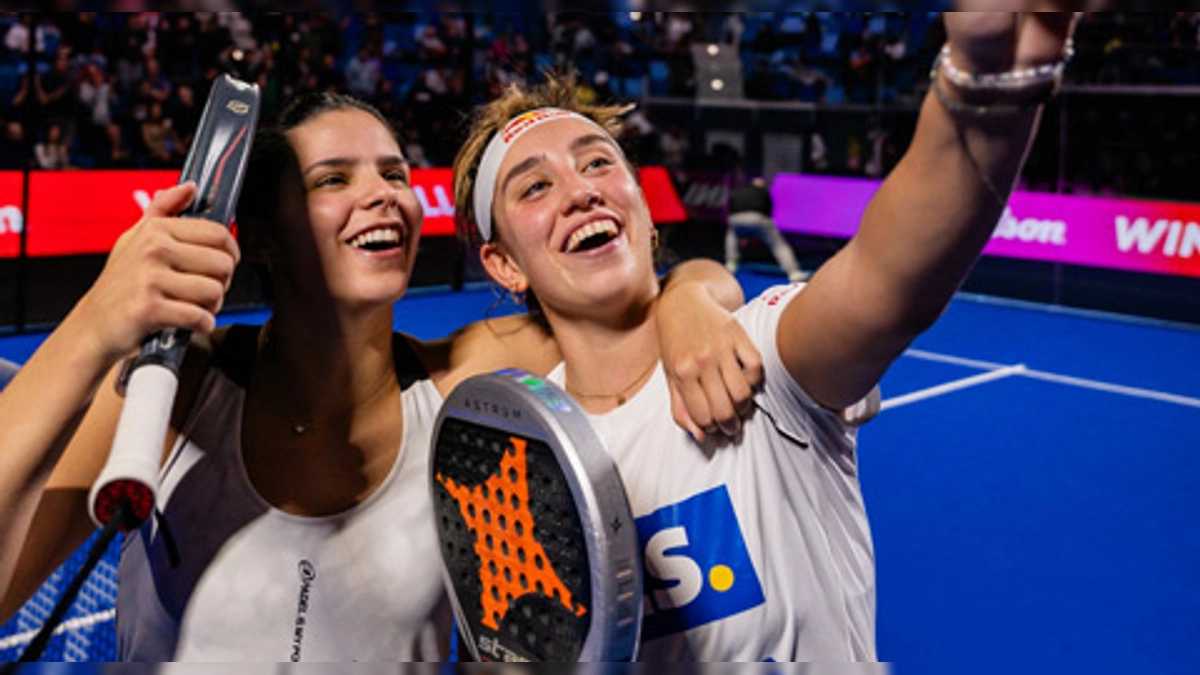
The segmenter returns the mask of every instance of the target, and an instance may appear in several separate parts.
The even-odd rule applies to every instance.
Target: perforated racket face
[[[577,661],[592,622],[592,592],[585,535],[568,482],[553,453],[544,443],[448,416],[437,437],[433,463],[438,528],[443,558],[467,635],[479,660]]]

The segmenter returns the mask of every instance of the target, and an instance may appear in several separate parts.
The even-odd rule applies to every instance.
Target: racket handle
[[[128,517],[122,527],[123,532],[139,526],[152,515],[157,495],[161,457],[178,385],[178,376],[172,368],[159,363],[147,363],[132,370],[126,390],[126,400],[119,419],[111,453],[103,470],[93,486],[89,497],[90,515],[97,525],[104,526],[124,498],[129,502]]]

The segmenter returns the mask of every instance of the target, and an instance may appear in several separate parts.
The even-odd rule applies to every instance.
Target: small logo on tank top
[[[313,583],[316,576],[316,568],[309,560],[301,560],[298,564],[298,568],[300,584],[292,641],[291,662],[297,662],[301,661],[302,649],[306,624],[306,617],[308,612]]]

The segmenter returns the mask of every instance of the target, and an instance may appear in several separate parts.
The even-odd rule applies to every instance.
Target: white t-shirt
[[[875,661],[874,554],[857,473],[855,428],[817,404],[792,380],[779,358],[774,335],[783,307],[802,290],[802,285],[771,288],[735,314],[763,355],[765,384],[755,399],[757,408],[736,443],[704,448],[673,423],[666,380],[661,366],[632,400],[607,414],[588,416],[619,467],[635,515],[646,568],[643,635],[639,661]],[[549,377],[561,386],[565,368],[561,365]]]
[[[404,435],[400,454],[388,477],[366,501],[338,515],[316,518],[294,516],[273,508],[254,491],[243,464],[240,440],[245,377],[214,367],[207,375],[191,415],[163,471],[159,502],[180,552],[181,567],[171,567],[160,530],[151,522],[126,539],[120,562],[117,613],[118,650],[124,661],[442,661],[448,656],[452,614],[443,586],[427,484],[430,432],[443,398],[423,370],[402,383]]]

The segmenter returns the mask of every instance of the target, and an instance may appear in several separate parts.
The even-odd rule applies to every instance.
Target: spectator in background
[[[26,143],[24,127],[19,120],[10,119],[5,122],[3,135],[0,139],[0,169],[20,170],[26,167],[28,150]]]
[[[5,36],[4,45],[12,52],[23,55],[29,51],[30,35],[35,17],[32,12],[18,12],[18,21],[11,26]],[[37,27],[36,32],[35,47],[38,54],[47,54],[47,45],[58,42],[61,37],[59,30],[53,22],[41,21]]]
[[[322,55],[314,70],[319,90],[324,91],[343,91],[347,86],[347,79],[350,71],[356,67],[354,59],[347,63],[345,71],[338,68],[336,54],[327,53]],[[356,72],[353,77],[359,77]]]
[[[118,103],[114,78],[103,71],[100,66],[93,62],[88,62],[83,67],[80,81],[76,91],[81,117],[78,130],[82,153],[89,157],[99,159],[104,153],[103,149],[107,144],[108,128],[115,123]]]
[[[152,56],[147,56],[144,61],[145,83],[144,91],[149,100],[155,101],[165,105],[171,97],[173,90],[172,83],[163,73],[158,59]]]
[[[203,112],[201,105],[197,100],[194,88],[187,84],[182,84],[175,89],[175,94],[168,103],[166,114],[183,147],[190,147],[193,138]]]
[[[659,148],[663,164],[668,167],[675,168],[682,167],[690,149],[690,144],[685,130],[677,122],[672,122],[667,129],[659,138]]]
[[[53,121],[59,123],[68,131],[72,131],[75,125],[75,113],[74,78],[71,69],[69,48],[61,47],[56,51],[52,67],[46,73],[36,75],[35,81],[40,121],[43,124]]]
[[[114,72],[117,77],[118,89],[123,92],[130,92],[145,79],[145,58],[150,37],[150,29],[145,15],[140,13],[128,14],[127,25],[116,34],[118,42],[110,56],[115,64]],[[199,63],[207,63],[202,59]]]
[[[60,122],[49,122],[46,127],[42,139],[34,146],[35,166],[40,169],[47,170],[56,170],[73,168],[70,159],[69,142],[64,133],[64,128]]]
[[[376,93],[381,75],[381,62],[379,57],[370,46],[363,45],[358,50],[355,56],[347,62],[345,70],[345,79],[346,87],[352,95],[367,100],[373,99]]]
[[[174,130],[169,119],[165,117],[162,104],[153,100],[148,106],[146,118],[140,124],[140,137],[148,154],[146,167],[155,168],[174,168],[181,165],[182,158],[186,151],[180,139]]]
[[[7,105],[8,117],[21,121],[23,126],[29,127],[37,123],[39,118],[38,108],[31,84],[35,76],[26,73],[20,77],[18,86]]]
[[[635,164],[650,164],[658,148],[658,130],[643,107],[638,107],[625,116],[625,134],[621,140],[633,151]]]
[[[739,266],[741,241],[747,236],[756,236],[767,244],[779,265],[785,272],[791,282],[802,281],[805,277],[795,257],[793,250],[780,233],[773,219],[773,201],[765,180],[760,177],[755,177],[730,191],[725,248],[725,266],[731,273],[736,272]]]
[[[159,22],[157,45],[155,56],[161,63],[164,75],[172,81],[179,82],[193,77],[197,67],[197,30],[195,22],[189,13],[179,13]]]
[[[141,162],[135,161],[127,140],[129,135],[121,125],[113,123],[104,128],[103,145],[96,157],[97,167],[117,169],[132,168]]]

